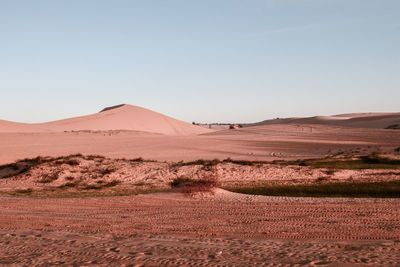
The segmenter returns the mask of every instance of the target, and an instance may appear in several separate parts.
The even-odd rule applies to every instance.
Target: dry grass
[[[273,164],[291,165],[308,166],[316,168],[324,168],[331,169],[333,173],[335,169],[347,169],[351,170],[374,169],[400,169],[400,159],[393,159],[374,154],[369,155],[360,156],[353,158],[339,158],[329,157],[321,159],[310,159],[291,161],[274,161]]]
[[[258,161],[240,160],[236,160],[229,158],[227,158],[223,160],[215,159],[211,160],[201,159],[193,161],[185,162],[179,162],[172,164],[172,167],[179,167],[183,166],[200,165],[206,167],[210,167],[215,166],[219,164],[226,163],[230,163],[238,165],[247,166],[251,166],[270,163],[272,162],[262,161]]]

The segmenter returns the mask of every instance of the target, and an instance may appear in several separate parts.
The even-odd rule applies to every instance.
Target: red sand
[[[41,265],[69,264],[96,266],[119,266],[131,264],[135,266],[251,266],[276,266],[280,264],[287,266],[398,266],[400,259],[400,200],[358,199],[321,199],[237,196],[232,193],[217,192],[212,198],[188,198],[175,193],[124,197],[77,199],[40,199],[8,197],[0,197],[0,264]]]
[[[315,124],[330,125],[350,127],[361,128],[379,128],[383,129],[389,126],[393,125],[397,125],[397,127],[400,127],[400,113],[353,113],[349,114],[344,114],[329,116],[317,116],[305,118],[287,118],[268,120],[253,124],[249,125],[253,126],[276,124]]]
[[[263,266],[321,265],[328,266],[400,266],[400,203],[398,199],[349,199],[264,197],[235,194],[217,188],[214,195],[197,195],[193,197],[174,192],[123,197],[91,198],[45,198],[0,196],[0,265],[46,266],[51,265],[122,266],[248,266],[252,265]],[[41,156],[59,156],[78,153],[103,155],[113,158],[142,158],[172,161],[220,158],[275,160],[321,157],[341,152],[348,153],[378,151],[393,151],[400,146],[400,134],[399,130],[367,129],[309,124],[288,124],[260,126],[214,132],[144,109],[127,105],[92,115],[42,124],[23,124],[0,121],[0,164],[9,163],[22,158]],[[256,172],[247,166],[238,167],[227,164],[216,169],[225,182],[238,183],[264,179],[289,180],[296,176],[318,178],[320,170],[287,167],[277,168],[265,166]],[[158,177],[165,183],[172,172],[188,173],[198,171],[193,166],[172,171],[165,163],[147,163],[136,169],[118,169],[117,173],[127,179]],[[357,171],[352,172],[336,172],[334,178],[355,177],[362,180],[364,176],[377,178],[381,173]],[[18,187],[29,180],[19,181],[20,178],[3,178],[1,186]],[[39,167],[34,173],[45,176],[47,169]],[[364,114],[357,117],[361,121],[371,117]],[[36,177],[22,176],[28,180]],[[106,167],[101,164],[95,168]]]
[[[0,133],[0,164],[8,163],[20,159],[28,157],[45,156],[60,156],[77,153],[90,154],[100,154],[115,158],[132,158],[141,157],[150,159],[174,161],[199,159],[228,158],[271,160],[278,159],[292,159],[312,157],[320,157],[341,151],[377,149],[393,149],[400,146],[400,132],[396,130],[370,129],[366,130],[357,128],[317,125],[270,125],[214,132],[205,135],[173,136],[124,131],[82,132],[26,133]]]

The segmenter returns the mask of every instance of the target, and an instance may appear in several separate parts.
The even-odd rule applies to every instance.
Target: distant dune
[[[103,109],[100,113],[67,119],[44,123],[32,124],[18,123],[6,121],[0,121],[0,132],[51,132],[74,131],[86,130],[97,131],[120,130],[126,130],[146,132],[170,135],[194,135],[211,132],[207,129],[181,121],[147,109],[135,106],[124,104]]]
[[[318,124],[339,126],[361,128],[370,128],[393,129],[400,129],[400,113],[352,113],[350,114],[342,114],[330,116],[318,116],[302,118],[282,118],[267,120],[261,122],[250,124],[244,125],[248,127],[251,126],[256,126],[276,124]]]
[[[2,120],[0,120],[0,132],[39,132],[41,131],[37,125],[24,123],[20,123]]]

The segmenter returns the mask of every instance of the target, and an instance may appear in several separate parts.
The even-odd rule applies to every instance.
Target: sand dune
[[[37,125],[24,123],[20,123],[2,120],[0,120],[0,132],[6,133],[17,132],[35,132],[46,131],[43,129],[39,129],[41,128]]]
[[[137,131],[155,133],[169,135],[195,135],[210,132],[211,130],[187,123],[144,108],[130,105],[120,105],[103,109],[100,113],[67,119],[44,123],[32,124],[17,123],[4,121],[0,121],[0,132],[52,132],[75,131],[85,130],[96,131],[123,130]]]
[[[266,120],[261,122],[245,125],[248,126],[255,126],[275,124],[319,124],[340,126],[362,128],[380,128],[384,129],[389,127],[400,128],[400,113],[351,113],[349,114],[343,114],[328,116],[318,116],[302,118],[282,118],[270,120]]]

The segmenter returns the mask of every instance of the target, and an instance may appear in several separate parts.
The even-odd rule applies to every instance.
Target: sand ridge
[[[349,127],[360,128],[379,128],[383,129],[389,127],[389,126],[400,125],[400,113],[351,113],[347,114],[343,114],[328,116],[316,116],[303,118],[299,117],[293,118],[281,118],[270,120],[266,120],[261,122],[250,124],[244,126],[256,126],[276,124],[313,124],[332,125]]]

